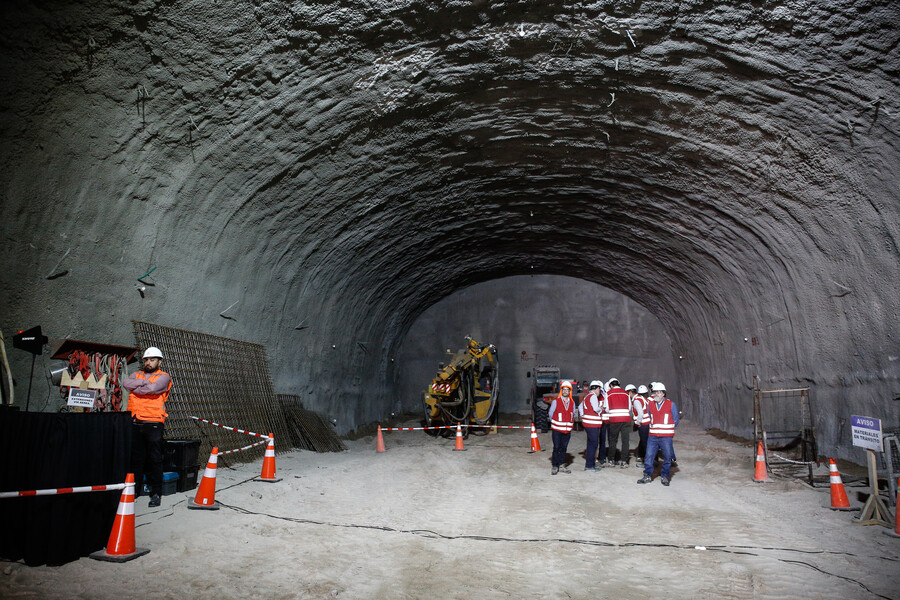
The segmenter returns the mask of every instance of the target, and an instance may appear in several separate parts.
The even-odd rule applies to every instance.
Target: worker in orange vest
[[[147,476],[150,497],[149,507],[159,506],[161,501],[163,470],[163,446],[164,426],[166,415],[165,404],[172,386],[171,376],[161,370],[160,366],[163,356],[159,348],[149,347],[143,354],[143,367],[124,380],[123,387],[129,391],[128,408],[132,415],[133,425],[131,462],[136,484],[135,496],[140,496],[143,488],[143,479],[145,468],[149,466]]]

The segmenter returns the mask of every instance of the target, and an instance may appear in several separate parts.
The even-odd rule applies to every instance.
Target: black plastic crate
[[[199,466],[194,466],[178,470],[177,491],[180,492],[190,491],[196,488],[198,484],[198,476]]]
[[[199,456],[200,439],[181,439],[177,440],[165,440],[164,453],[164,470],[176,471],[190,467],[196,467],[199,463]]]

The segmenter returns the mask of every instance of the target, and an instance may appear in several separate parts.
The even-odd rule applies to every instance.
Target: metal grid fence
[[[754,448],[759,441],[763,442],[766,461],[769,469],[774,473],[778,470],[781,474],[799,477],[798,470],[804,470],[809,483],[813,484],[813,464],[817,459],[817,447],[810,398],[810,388],[800,388],[764,390],[759,388],[758,379],[754,377]]]
[[[225,425],[275,436],[277,452],[289,450],[291,445],[289,431],[274,390],[265,350],[262,345],[144,322],[133,321],[135,338],[142,351],[150,346],[159,347],[164,355],[163,369],[172,376],[173,386],[167,403],[166,439],[201,439],[200,456],[203,463],[214,445],[222,451],[243,447],[254,439],[242,434],[196,422],[191,416],[197,416]],[[247,462],[258,460],[264,455],[265,445],[228,456],[232,462]]]

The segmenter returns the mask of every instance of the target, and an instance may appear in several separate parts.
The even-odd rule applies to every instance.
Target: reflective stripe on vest
[[[651,419],[649,434],[661,437],[674,437],[675,426],[672,414],[672,405],[670,400],[665,399],[660,406],[654,401],[649,402],[649,411]]]
[[[593,394],[590,394],[583,402],[583,406],[582,425],[587,428],[597,428],[601,426],[603,421],[602,417],[593,408],[593,406],[590,400]]]
[[[568,433],[572,431],[574,427],[574,402],[569,399],[567,407],[561,396],[556,399],[556,409],[551,420],[551,429],[564,433]]]
[[[643,413],[642,419],[640,423],[641,426],[650,424],[650,417],[648,409],[648,401],[644,396],[639,395],[635,397],[640,402]]]
[[[161,394],[149,395],[137,394],[133,392],[129,392],[128,409],[136,419],[143,421],[160,422],[164,422],[167,415],[165,411],[164,405],[172,386],[171,377],[168,386]],[[169,374],[157,369],[154,373],[148,374],[142,371],[135,372],[135,377],[154,383],[160,376]]]
[[[630,408],[630,400],[626,392],[619,388],[615,388],[608,393],[607,398],[609,409],[609,420],[611,423],[620,422],[627,422],[632,420]]]

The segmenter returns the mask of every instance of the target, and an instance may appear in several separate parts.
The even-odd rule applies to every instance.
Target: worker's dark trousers
[[[598,457],[602,465],[606,463],[607,449],[607,444],[609,432],[609,423],[605,421],[602,425],[600,429],[599,440],[599,453]]]
[[[638,432],[640,440],[637,451],[636,458],[643,461],[644,457],[646,453],[647,442],[649,433],[649,424],[645,424],[647,425],[642,425],[638,428]]]
[[[572,433],[563,433],[556,430],[551,430],[553,446],[552,459],[552,467],[558,467],[566,464],[566,457],[568,444]]]
[[[164,423],[146,422],[134,422],[132,428],[132,443],[131,464],[135,479],[135,497],[140,496],[143,489],[143,478],[146,470],[148,487],[150,495],[161,494],[163,473],[163,445]]]
[[[627,463],[630,449],[630,434],[632,426],[632,420],[625,422],[610,422],[610,428],[607,458],[608,462],[613,462],[615,455],[617,442],[620,436],[622,440],[621,447],[621,461]]]
[[[587,438],[587,442],[585,454],[586,459],[585,468],[589,469],[595,467],[597,452],[599,443],[600,427],[583,427]]]

